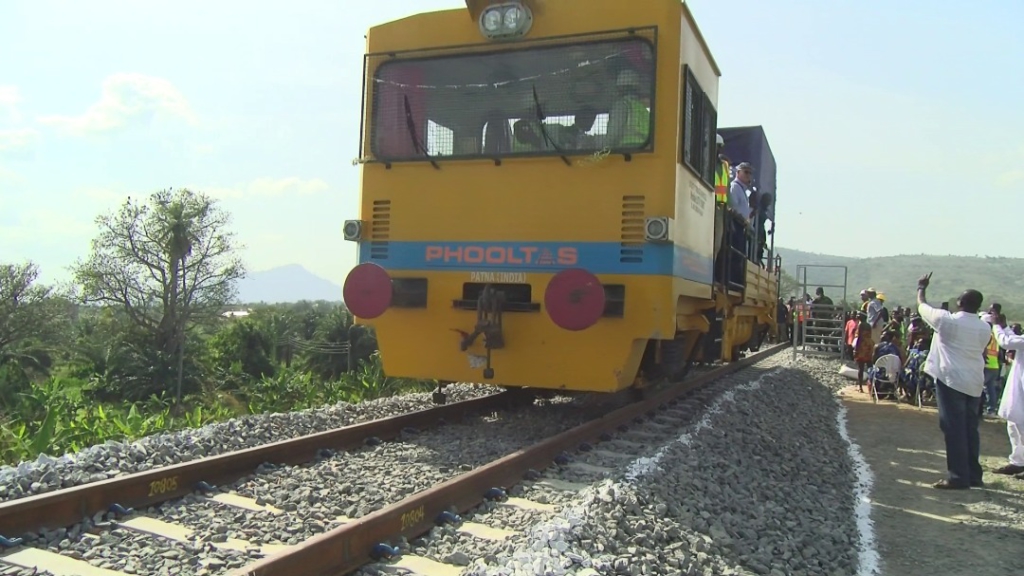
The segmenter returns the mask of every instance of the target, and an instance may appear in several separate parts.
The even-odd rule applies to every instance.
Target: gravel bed
[[[329,430],[353,424],[424,409],[432,406],[431,393],[414,393],[355,404],[344,403],[298,412],[251,415],[194,429],[153,435],[131,443],[109,442],[56,458],[43,454],[34,461],[23,462],[16,466],[0,466],[0,502],[51,491],[201,458]],[[456,384],[445,387],[449,403],[499,392],[499,387]]]
[[[528,482],[511,490],[511,494],[558,505],[556,513],[515,512],[487,503],[465,518],[521,533],[502,543],[488,542],[457,534],[454,527],[436,528],[430,535],[403,548],[440,561],[470,561],[464,573],[475,576],[508,575],[680,574],[721,575],[838,575],[857,574],[859,536],[855,515],[855,470],[836,425],[839,408],[833,390],[845,385],[835,361],[793,357],[784,351],[657,415],[660,423],[675,422],[673,427],[639,424],[614,439],[635,444],[599,443],[595,450],[631,451],[636,460],[616,460],[584,452],[574,454],[574,460],[617,469],[611,478],[594,481],[596,475],[563,467],[545,470],[545,477],[591,484],[583,493],[564,492]],[[365,567],[363,574],[379,573],[382,565]]]
[[[259,557],[258,550],[244,552],[218,549],[211,543],[222,542],[226,539],[202,537],[186,542],[154,537],[104,522],[88,522],[89,533],[82,534],[83,524],[77,524],[69,530],[62,528],[38,534],[25,535],[26,544],[87,562],[98,567],[133,574],[147,575],[166,574],[195,574],[199,576],[210,576],[228,569],[240,567]],[[26,574],[37,574],[29,570]],[[0,571],[0,576],[8,575]],[[38,576],[48,573],[39,572]]]
[[[96,565],[138,574],[172,574],[210,576],[241,567],[258,556],[259,544],[296,544],[339,525],[338,516],[357,518],[412,494],[588,420],[603,411],[593,399],[556,397],[550,400],[539,400],[532,406],[477,417],[416,433],[407,433],[397,441],[362,447],[350,452],[339,452],[302,466],[262,465],[255,473],[219,490],[233,491],[284,511],[280,514],[239,509],[209,501],[197,493],[147,509],[144,514],[193,529],[191,541],[185,544],[148,536],[117,528],[100,528],[101,539],[78,538],[78,531],[93,528],[112,517],[108,512],[72,528],[72,533],[62,530],[28,537],[33,546],[56,547]],[[217,549],[214,544],[237,538],[255,545],[245,552]]]
[[[807,356],[798,356],[793,362],[793,366],[802,370],[832,391],[836,392],[856,382],[840,375],[839,370],[843,363],[836,359],[827,359],[819,357]],[[785,351],[780,354],[792,355],[791,351]]]
[[[341,452],[306,466],[282,467],[263,466],[259,473],[235,484],[233,488],[239,494],[285,511],[280,515],[263,512],[238,511],[218,522],[215,517],[224,515],[223,508],[215,504],[196,505],[186,499],[166,504],[159,509],[161,515],[191,527],[208,538],[228,524],[227,536],[248,540],[296,544],[334,526],[338,517],[358,518],[460,474],[583,422],[589,416],[574,403],[554,403],[525,410],[503,412],[499,415],[472,419],[407,436],[401,441],[385,443],[351,452]]]

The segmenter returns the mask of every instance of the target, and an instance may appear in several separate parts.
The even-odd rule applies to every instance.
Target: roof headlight
[[[480,13],[479,26],[482,34],[489,39],[505,39],[518,37],[526,34],[531,29],[533,17],[529,7],[519,2],[507,2],[490,6]]]
[[[502,26],[502,15],[500,11],[496,10],[488,10],[483,13],[481,21],[482,28],[485,35],[499,33]]]
[[[517,6],[511,6],[504,12],[503,21],[504,27],[506,31],[518,30],[522,20],[523,12],[521,8]]]

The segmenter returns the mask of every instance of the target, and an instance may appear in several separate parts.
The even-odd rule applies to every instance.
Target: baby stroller
[[[921,409],[926,397],[930,401],[934,400],[935,386],[933,379],[924,372],[925,362],[928,356],[928,350],[911,349],[909,353],[908,361],[903,373],[903,384],[908,395],[916,399],[917,406]]]

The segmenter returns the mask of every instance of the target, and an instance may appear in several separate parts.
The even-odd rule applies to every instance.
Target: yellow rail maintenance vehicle
[[[756,233],[715,221],[716,107],[720,73],[687,5],[676,0],[466,0],[467,8],[423,13],[369,29],[364,60],[364,100],[359,163],[362,171],[360,219],[345,221],[344,239],[358,243],[359,263],[346,278],[343,298],[359,323],[373,325],[388,375],[450,382],[477,382],[562,391],[615,392],[679,374],[694,361],[736,360],[742,349],[756,349],[774,322],[777,280],[770,251],[767,268],[748,260],[754,251],[729,242],[737,235],[750,239]],[[733,141],[763,141],[763,130],[734,128]],[[728,240],[715,265],[716,225]],[[443,387],[434,400],[444,402]]]

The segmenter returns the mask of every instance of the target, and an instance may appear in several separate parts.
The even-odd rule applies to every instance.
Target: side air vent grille
[[[643,248],[645,240],[645,197],[641,195],[623,196],[622,207],[620,262],[627,263],[643,263]]]
[[[373,260],[386,260],[388,257],[390,232],[391,226],[391,200],[375,200],[373,203],[370,224],[370,258]]]

